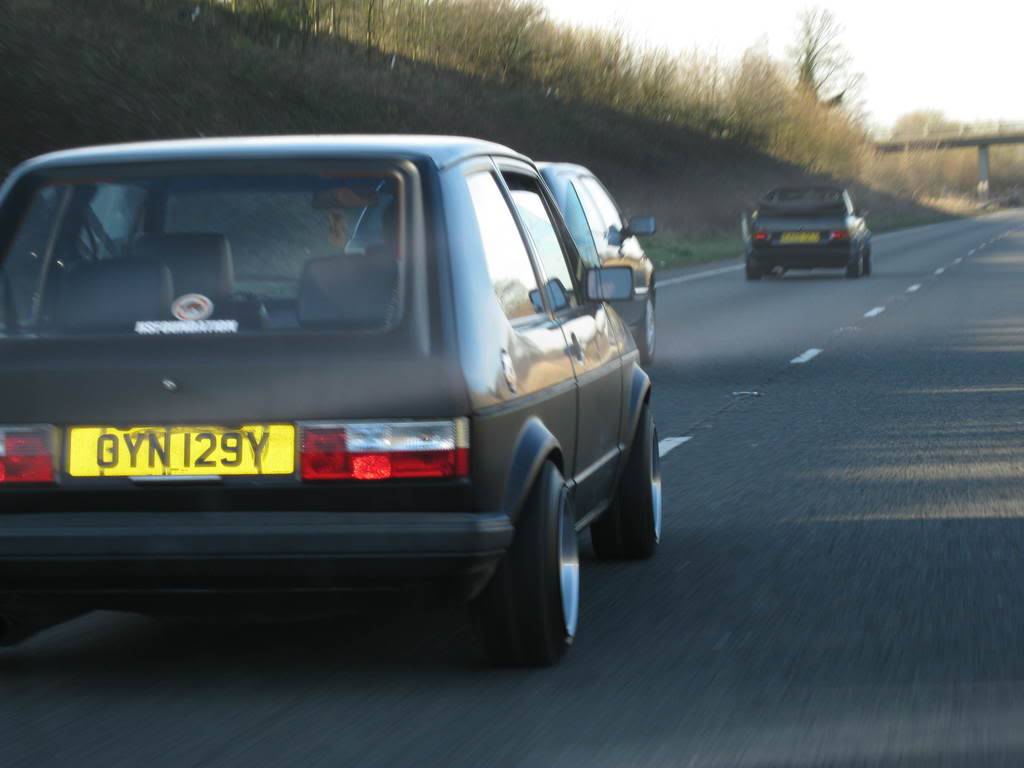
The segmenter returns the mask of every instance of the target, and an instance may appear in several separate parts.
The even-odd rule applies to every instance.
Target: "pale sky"
[[[794,35],[800,11],[813,5],[831,10],[845,28],[842,40],[854,59],[854,69],[864,74],[863,96],[873,123],[886,127],[904,113],[920,109],[936,109],[959,121],[1024,121],[1024,0],[933,0],[851,0],[843,3],[827,0],[628,0],[542,0],[556,19],[589,26],[619,27],[633,38],[676,51],[697,50],[734,61],[746,48],[766,42],[769,52],[782,59]]]

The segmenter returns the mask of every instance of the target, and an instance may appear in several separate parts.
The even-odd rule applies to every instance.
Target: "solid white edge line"
[[[674,449],[692,440],[692,436],[684,436],[682,437],[675,437],[665,438],[659,441],[658,447],[659,449],[659,456],[663,458]]]
[[[864,313],[863,317],[868,318],[876,317],[885,311],[885,306],[878,306]]]
[[[704,279],[718,275],[743,269],[745,265],[739,264],[705,271],[693,274],[680,276],[656,281],[657,288]]]
[[[917,291],[921,288],[921,284],[913,284],[906,289],[906,293],[913,293]]]
[[[790,361],[790,364],[803,364],[809,362],[819,355],[823,350],[815,348],[810,348]]]
[[[934,273],[936,276],[941,275],[945,272],[945,267],[940,267],[935,270]]]

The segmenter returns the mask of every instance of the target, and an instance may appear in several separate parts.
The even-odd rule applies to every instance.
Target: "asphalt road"
[[[626,564],[583,562],[584,600],[578,643],[558,668],[538,671],[487,670],[462,611],[412,612],[279,626],[196,625],[93,613],[0,654],[0,767],[48,766],[692,766],[1024,764],[1024,342],[1024,215],[1014,213],[908,231],[875,240],[873,277],[855,281],[818,273],[747,283],[739,270],[677,274],[659,288],[659,360],[654,369],[656,414],[662,437],[691,437],[663,459],[666,504],[664,540],[656,561]]]

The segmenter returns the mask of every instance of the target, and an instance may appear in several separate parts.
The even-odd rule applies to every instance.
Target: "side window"
[[[600,263],[591,226],[586,215],[580,196],[577,191],[575,184],[570,183],[566,195],[564,216],[567,227],[575,243],[583,262],[589,267],[599,267]]]
[[[494,291],[505,314],[511,320],[537,314],[542,310],[535,302],[538,289],[536,278],[527,250],[513,216],[494,176],[489,172],[479,172],[467,176],[467,182],[481,236],[483,248]]]
[[[537,182],[529,177],[509,173],[506,177],[514,203],[532,242],[546,281],[546,289],[551,307],[555,311],[578,304],[572,270]]]
[[[614,227],[621,230],[624,226],[617,207],[603,187],[597,180],[591,177],[584,177],[581,181],[593,200],[599,211],[604,224],[604,231],[607,232],[609,228]]]
[[[609,225],[606,224],[599,210],[588,192],[585,188],[578,188],[574,183],[574,189],[577,191],[579,200],[583,207],[586,217],[588,221],[592,237],[596,243],[606,244]]]

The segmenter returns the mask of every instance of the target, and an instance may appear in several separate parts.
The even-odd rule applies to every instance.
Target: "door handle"
[[[575,333],[570,333],[570,344],[567,351],[580,365],[585,364],[585,353],[584,349]]]

